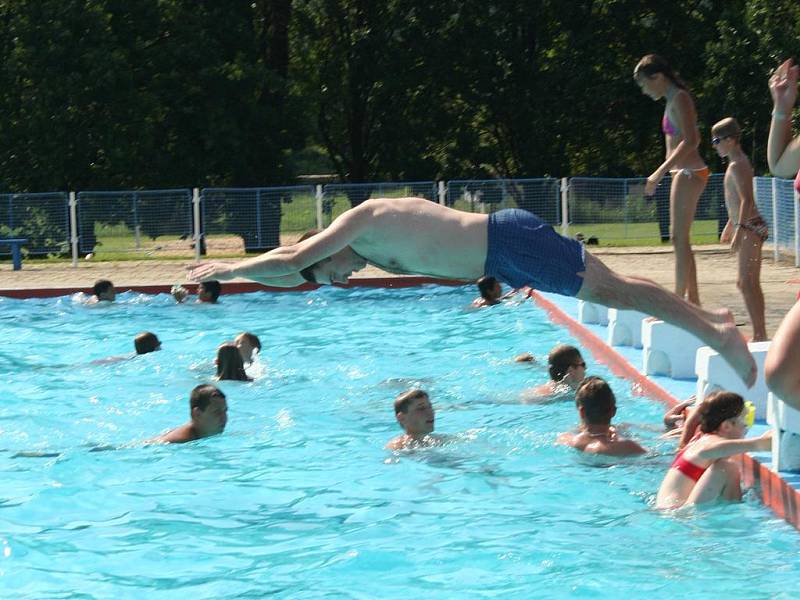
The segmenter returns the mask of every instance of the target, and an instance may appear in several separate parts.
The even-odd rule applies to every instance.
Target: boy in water
[[[728,117],[716,123],[712,129],[712,143],[720,157],[727,158],[729,162],[724,179],[725,198],[729,219],[720,239],[724,243],[730,243],[731,251],[738,253],[738,273],[737,286],[741,292],[752,322],[754,342],[767,340],[764,297],[760,284],[761,256],[762,245],[768,239],[768,225],[756,208],[753,196],[753,170],[750,162],[740,145],[741,131],[738,122],[734,118]]]
[[[345,283],[353,272],[371,264],[394,273],[426,275],[454,280],[473,281],[484,275],[493,276],[514,288],[531,287],[617,308],[641,311],[689,331],[721,354],[749,387],[756,381],[756,366],[744,340],[737,330],[729,310],[708,311],[689,303],[649,280],[616,274],[584,249],[583,244],[560,235],[533,213],[518,209],[506,209],[486,215],[455,210],[421,198],[398,198],[394,199],[369,199],[339,216],[327,229],[296,244],[277,248],[260,256],[230,265],[216,262],[200,264],[192,268],[190,277],[197,281],[243,277],[271,286],[295,287],[307,281],[323,284]]]
[[[95,282],[93,286],[93,296],[89,298],[87,303],[92,304],[100,302],[114,302],[115,298],[115,288],[112,282],[106,279],[100,279]]]
[[[253,354],[256,353],[260,354],[261,348],[261,343],[259,339],[255,334],[248,332],[243,332],[234,337],[234,343],[238,349],[242,359],[245,364],[251,364],[253,361]]]
[[[527,400],[535,402],[544,398],[550,398],[568,392],[574,392],[585,378],[586,374],[586,364],[579,350],[571,345],[562,344],[553,348],[548,356],[548,370],[550,378],[546,383],[522,393],[523,401]],[[515,358],[515,362],[521,362],[530,354],[524,354]]]
[[[161,348],[161,342],[153,332],[142,332],[135,337],[134,342],[135,350],[137,355],[140,355],[160,350]]]
[[[432,435],[434,428],[435,414],[427,392],[420,389],[412,389],[401,394],[395,399],[394,406],[395,415],[398,422],[405,432],[387,443],[386,448],[392,450],[397,450],[436,445],[443,443],[441,437]]]
[[[149,441],[152,443],[183,443],[218,434],[224,431],[227,421],[227,405],[225,396],[215,385],[203,384],[195,387],[192,391],[190,397],[190,413],[191,417],[189,422]]]
[[[221,292],[221,284],[215,280],[211,280],[202,282],[198,285],[197,294],[197,303],[216,303]],[[189,291],[181,285],[174,285],[171,290],[171,294],[177,303],[182,303],[189,295]]]
[[[567,445],[588,454],[599,454],[615,456],[628,456],[644,454],[646,450],[636,441],[620,437],[615,427],[610,424],[616,412],[616,399],[610,387],[602,378],[592,376],[585,379],[578,387],[575,398],[581,424],[578,433],[567,432],[559,434],[557,443]]]

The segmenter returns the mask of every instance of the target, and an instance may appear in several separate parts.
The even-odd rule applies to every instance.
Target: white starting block
[[[578,320],[580,323],[591,324],[608,325],[608,315],[609,309],[605,306],[579,300],[578,305]]]
[[[776,471],[800,471],[800,411],[790,407],[773,394],[769,392],[768,401],[767,422],[773,427],[772,454],[772,468]]]
[[[701,399],[716,389],[734,392],[741,395],[744,399],[752,402],[756,407],[756,418],[762,420],[767,418],[767,398],[769,391],[766,385],[764,374],[764,362],[770,345],[770,341],[749,343],[748,348],[753,356],[758,368],[758,375],[755,385],[749,389],[720,354],[706,345],[697,350],[695,369],[697,379],[696,398]]]
[[[631,346],[637,348],[642,348],[642,321],[649,316],[641,312],[629,310],[622,310],[611,308],[608,311],[608,332],[607,343],[611,346]]]
[[[647,320],[642,323],[643,372],[648,375],[665,375],[674,378],[695,378],[695,355],[697,350],[706,345],[693,335],[679,328],[659,320]]]

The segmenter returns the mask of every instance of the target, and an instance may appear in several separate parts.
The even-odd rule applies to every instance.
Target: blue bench
[[[29,240],[25,238],[0,238],[0,245],[5,245],[10,246],[11,250],[13,266],[13,270],[17,271],[21,269],[22,261],[20,248],[23,244],[27,244]]]

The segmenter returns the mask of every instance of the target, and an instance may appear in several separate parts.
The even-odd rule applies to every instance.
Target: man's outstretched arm
[[[262,281],[266,278],[279,278],[294,274],[311,265],[330,256],[349,245],[369,226],[371,211],[367,202],[344,213],[322,232],[294,245],[277,248],[259,256],[232,264],[213,262],[201,263],[190,270],[189,278],[195,281],[218,280],[226,280],[241,277]]]

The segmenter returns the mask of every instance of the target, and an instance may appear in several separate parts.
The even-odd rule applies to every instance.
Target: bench
[[[22,261],[21,253],[20,249],[23,244],[27,244],[29,240],[25,238],[0,238],[0,245],[5,245],[10,246],[13,266],[13,270],[17,271],[21,269]]]

